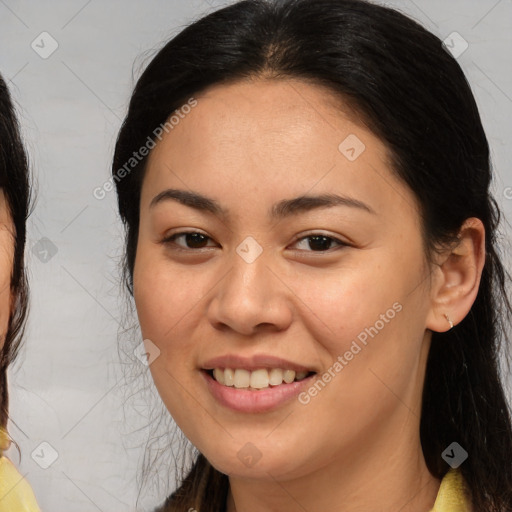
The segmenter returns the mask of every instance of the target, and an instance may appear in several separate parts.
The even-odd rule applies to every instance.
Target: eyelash
[[[203,233],[196,231],[182,231],[174,234],[161,240],[161,243],[165,245],[172,245],[176,246],[172,250],[188,252],[200,251],[204,249],[212,248],[211,247],[191,248],[184,248],[179,246],[175,242],[176,239],[187,235],[196,234],[201,235],[208,240],[213,240]],[[346,247],[350,245],[334,237],[326,235],[322,233],[310,233],[310,234],[296,239],[293,244],[315,237],[321,237],[338,244],[338,247]],[[332,252],[332,248],[324,251],[305,250],[305,252],[318,253],[325,253]]]

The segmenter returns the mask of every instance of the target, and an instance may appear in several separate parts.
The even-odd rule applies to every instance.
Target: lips
[[[250,357],[244,357],[234,354],[228,354],[207,360],[200,369],[209,390],[215,399],[222,405],[234,411],[246,413],[263,413],[282,406],[289,402],[311,383],[317,372],[315,368],[293,361],[266,354],[257,354]]]
[[[239,389],[221,384],[214,379],[207,370],[203,370],[199,372],[202,376],[207,388],[214,399],[222,406],[239,413],[265,413],[290,404],[308,387],[315,378],[315,373],[299,381],[295,381],[290,383],[285,383],[275,386],[257,390],[249,390],[251,388]]]
[[[317,373],[316,369],[299,363],[274,356],[265,354],[256,354],[250,357],[244,357],[234,354],[229,354],[217,357],[208,360],[202,365],[202,369],[208,371],[218,368],[224,369],[228,368],[237,369],[243,369],[251,372],[256,370],[265,368],[270,370],[274,368],[279,368],[285,370],[292,370],[297,373],[302,372],[308,373],[312,372]]]

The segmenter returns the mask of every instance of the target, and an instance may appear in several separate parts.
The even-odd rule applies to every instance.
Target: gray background
[[[116,342],[119,325],[123,325],[122,298],[119,291],[118,263],[122,246],[122,233],[117,219],[114,191],[101,201],[94,198],[92,191],[107,180],[116,134],[127,107],[130,91],[151,50],[159,47],[163,42],[201,14],[227,3],[201,0],[147,1],[143,2],[114,0],[34,1],[0,0],[0,71],[10,82],[30,154],[37,191],[36,207],[30,219],[27,253],[32,297],[28,330],[20,359],[10,373],[12,420],[9,430],[21,448],[21,461],[13,447],[8,453],[30,481],[43,511],[127,511],[136,509],[138,474],[148,430],[132,433],[150,418],[148,405],[156,396],[150,388],[128,403]],[[445,1],[407,0],[386,2],[413,16],[442,39],[457,31],[469,44],[467,50],[458,57],[476,96],[492,150],[496,173],[495,194],[508,219],[512,219],[512,65],[512,0]],[[167,490],[146,488],[137,510],[149,510],[165,496]],[[59,46],[49,58],[43,58],[30,46],[34,40],[40,52],[49,51],[53,42],[41,32],[48,32]],[[145,372],[135,358],[131,372],[135,377]],[[136,345],[127,343],[127,353]],[[40,466],[52,462],[46,470]]]

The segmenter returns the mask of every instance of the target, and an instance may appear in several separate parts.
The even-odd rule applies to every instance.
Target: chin
[[[254,479],[265,481],[286,480],[299,477],[307,473],[303,468],[307,467],[304,460],[294,460],[292,455],[296,455],[296,450],[290,449],[286,454],[276,452],[275,448],[269,449],[269,453],[265,454],[265,449],[261,450],[251,443],[247,443],[239,449],[238,448],[226,455],[227,450],[218,453],[206,454],[205,455],[212,466],[219,471],[233,478],[248,479]]]

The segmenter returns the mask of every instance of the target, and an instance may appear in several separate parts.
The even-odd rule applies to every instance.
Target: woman
[[[26,220],[28,216],[29,198],[28,166],[26,154],[21,140],[18,126],[9,92],[5,83],[0,76],[0,245],[1,249],[0,256],[0,345],[1,349],[0,368],[0,512],[18,511],[37,512],[39,509],[32,491],[29,485],[16,469],[12,462],[2,453],[9,447],[11,441],[7,430],[8,416],[8,388],[7,371],[17,354],[23,333],[28,303],[28,288],[24,268],[24,252],[26,236]]]
[[[510,411],[499,375],[499,356],[512,311],[506,292],[506,273],[495,246],[499,212],[488,190],[491,177],[488,145],[475,101],[462,70],[439,39],[399,12],[361,0],[249,0],[218,10],[190,25],[160,49],[137,82],[116,146],[112,169],[121,217],[126,227],[126,279],[134,300],[154,382],[168,411],[199,453],[191,469],[160,511],[358,510],[409,511],[512,511],[512,433]]]

